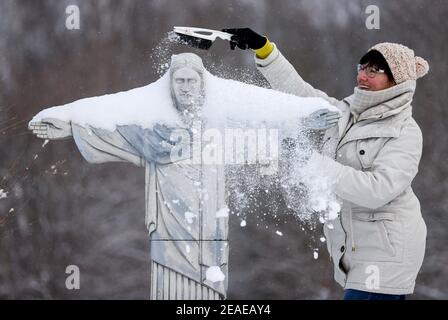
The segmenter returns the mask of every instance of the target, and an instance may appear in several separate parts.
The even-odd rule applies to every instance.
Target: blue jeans
[[[352,289],[348,289],[344,291],[344,300],[405,300],[406,295],[397,295],[389,294],[375,293],[358,290]]]

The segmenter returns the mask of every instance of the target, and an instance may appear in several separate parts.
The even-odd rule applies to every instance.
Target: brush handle
[[[216,30],[202,28],[190,27],[174,27],[174,32],[207,40],[215,41],[217,37],[224,40],[231,41],[232,34]]]
[[[216,30],[211,30],[203,29],[201,30],[206,30],[212,32],[212,36],[214,36],[214,40],[218,37],[222,39],[223,40],[231,41],[232,34]]]

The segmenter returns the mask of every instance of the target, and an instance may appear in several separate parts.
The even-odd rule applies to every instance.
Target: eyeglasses
[[[365,65],[358,64],[357,66],[357,70],[358,74],[360,71],[365,71],[366,75],[370,78],[374,78],[377,74],[385,73],[385,70],[381,69],[380,69],[376,66],[370,66],[365,64]]]

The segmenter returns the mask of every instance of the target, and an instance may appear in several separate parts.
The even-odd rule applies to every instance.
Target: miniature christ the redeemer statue
[[[207,100],[222,100],[223,105],[234,106],[233,110],[239,112],[244,105],[238,105],[239,101],[231,101],[218,90],[210,90],[211,98],[206,93],[206,79],[217,81],[205,70],[201,58],[191,52],[172,56],[169,72],[152,89],[148,86],[123,93],[96,98],[83,99],[68,105],[45,110],[31,120],[29,127],[37,137],[45,139],[63,139],[72,137],[84,158],[91,163],[99,163],[119,161],[129,162],[145,168],[146,225],[149,232],[151,244],[151,299],[225,299],[228,280],[228,210],[226,205],[224,164],[218,161],[207,165],[201,156],[192,162],[190,150],[199,146],[200,152],[216,142],[192,141],[185,142],[181,133],[173,139],[175,128],[181,128],[190,137],[192,132],[217,128],[219,123],[204,115]],[[302,116],[323,108],[336,110],[319,98],[309,98],[308,103],[310,107]],[[109,113],[113,113],[113,106],[119,111],[117,117],[123,120],[111,127],[100,121]],[[298,97],[279,93],[284,99],[283,104],[295,105],[285,111],[301,109],[296,107]],[[159,115],[160,122],[149,122],[145,117],[151,112]],[[93,120],[82,120],[83,115],[93,111],[98,112]],[[151,95],[155,90],[162,92],[163,99],[155,99]],[[274,91],[242,84],[251,90]],[[258,110],[260,120],[270,116]],[[217,118],[227,116],[216,111],[212,113]],[[180,150],[173,158],[173,148],[180,146]],[[95,107],[100,102],[110,108]],[[274,108],[279,108],[277,96]],[[154,107],[147,107],[152,104],[159,104]],[[168,118],[177,120],[170,123]],[[138,112],[143,116],[135,117]],[[291,117],[285,114],[284,119]],[[235,112],[230,112],[235,118]],[[256,105],[253,110],[261,106]]]

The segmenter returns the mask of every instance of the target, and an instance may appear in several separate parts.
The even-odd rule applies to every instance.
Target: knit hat
[[[422,77],[427,74],[429,70],[429,66],[426,60],[415,55],[413,50],[403,45],[385,42],[377,44],[368,50],[376,50],[380,52],[388,63],[396,84],[399,84],[408,80],[415,80]]]

